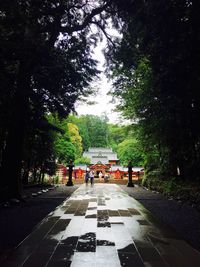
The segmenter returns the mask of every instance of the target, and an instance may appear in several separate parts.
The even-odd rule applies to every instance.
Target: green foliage
[[[55,142],[55,152],[56,158],[57,158],[59,163],[67,164],[71,161],[69,160],[75,160],[75,152],[76,150],[74,146],[71,142],[67,141],[64,138],[60,137],[62,138],[57,138],[57,140]]]
[[[67,119],[63,119],[62,122],[59,122],[58,118],[50,116],[52,124],[54,119],[56,120],[55,124],[58,127],[63,129],[65,133],[64,136],[59,133],[59,140],[65,138],[67,141],[72,143],[75,148],[75,153],[74,158],[71,154],[71,159],[75,159],[75,164],[90,164],[89,159],[81,157],[82,153],[82,147],[87,149],[91,146],[96,147],[104,147],[111,146],[118,154],[118,156],[122,164],[127,165],[129,160],[131,159],[136,167],[136,165],[140,166],[143,165],[143,157],[141,149],[137,140],[136,135],[135,126],[121,126],[112,124],[108,124],[108,120],[105,116],[101,117],[89,115],[79,117],[70,115]],[[62,153],[61,159],[63,160],[65,152],[67,155],[67,148],[64,152],[64,147]],[[58,143],[60,144],[55,149],[61,151],[62,144]],[[87,141],[87,146],[84,147],[84,143],[86,146],[86,139]],[[65,158],[69,158],[68,156]]]
[[[136,166],[143,166],[144,161],[143,158],[141,151],[141,150],[139,147],[137,140],[132,138],[133,139],[126,139],[118,145],[118,150],[117,148],[118,155],[120,159],[121,164],[122,164],[125,166],[127,166],[129,161],[131,160],[133,165]]]
[[[88,130],[90,141],[91,148],[92,147],[107,147],[108,145],[108,134],[107,123],[107,119],[105,116],[97,117],[99,116],[90,115],[86,115],[85,118],[85,122]]]
[[[48,120],[56,127],[62,131],[63,132],[60,132],[54,133],[54,146],[55,156],[59,163],[68,164],[70,160],[73,160],[74,162],[76,155],[76,148],[72,142],[67,119],[64,119],[60,120],[57,115],[58,114],[54,114],[54,117],[51,113],[49,116],[48,114]]]
[[[122,162],[128,162],[128,158],[131,158],[136,164],[134,165],[143,165],[145,159],[145,168],[157,168],[158,158],[156,155],[158,154],[157,149],[157,145],[160,137],[156,133],[158,125],[158,121],[157,117],[159,116],[158,109],[157,99],[151,96],[152,86],[152,74],[150,66],[149,61],[145,59],[141,59],[143,60],[138,61],[138,65],[135,70],[131,69],[127,70],[122,68],[115,72],[116,77],[115,80],[115,91],[112,92],[112,95],[117,98],[119,102],[118,109],[123,115],[124,117],[137,122],[134,126],[135,129],[131,131],[129,129],[130,140],[128,140],[124,143],[122,143],[122,148],[120,148],[119,155],[123,154],[122,158]],[[131,140],[133,137],[138,139]],[[130,152],[125,153],[126,149]],[[135,151],[132,154],[131,151],[131,150]]]
[[[86,124],[83,123],[85,122],[81,122],[76,125],[79,127],[79,131],[80,135],[82,138],[82,140],[83,150],[87,150],[90,146],[91,148],[91,143],[90,138],[89,131],[86,125]]]
[[[172,197],[175,199],[189,202],[191,204],[200,204],[199,183],[191,181],[185,181],[181,179],[177,179],[177,177],[174,177],[171,179],[164,181],[162,179],[156,178],[153,174],[151,178],[151,179],[144,177],[142,183],[143,186],[147,187],[152,190],[160,192],[168,197]]]
[[[59,182],[59,176],[55,176],[53,182],[55,183],[53,184],[58,184]]]
[[[125,126],[121,126],[113,124],[108,124],[108,135],[109,145],[112,147],[114,151],[117,151],[118,144],[125,140],[127,136],[126,128]]]
[[[31,121],[29,129],[27,132],[26,142],[25,142],[24,146],[23,171],[23,176],[22,178],[24,183],[27,184],[29,180],[29,172],[33,173],[33,182],[43,182],[43,178],[45,173],[51,175],[55,174],[56,170],[55,157],[54,144],[54,140],[55,130],[57,131],[58,129],[48,122],[46,118],[41,118],[41,121],[37,124],[37,128],[35,128],[35,121]]]
[[[96,67],[97,63],[92,57],[92,50],[95,46],[100,34],[90,33],[90,24],[100,25],[103,30],[107,24],[105,11],[111,2],[107,1],[99,2],[94,5],[89,1],[56,1],[52,0],[46,1],[36,0],[23,1],[17,0],[13,0],[11,5],[10,1],[1,1],[0,6],[0,45],[1,49],[0,60],[1,71],[0,78],[0,149],[1,156],[0,161],[0,168],[1,176],[4,178],[9,171],[10,176],[2,186],[5,190],[9,190],[10,196],[14,196],[19,197],[21,180],[22,160],[26,159],[23,154],[24,148],[24,144],[31,140],[37,142],[35,136],[29,136],[29,124],[32,123],[33,133],[41,128],[38,125],[46,114],[58,112],[59,116],[66,117],[74,108],[75,101],[87,95],[94,90],[90,87],[90,83],[97,78],[99,72]],[[34,167],[35,173],[39,171]],[[65,139],[64,145],[67,146]],[[28,144],[25,149],[30,147]],[[37,110],[39,110],[39,117]]]
[[[108,120],[106,116],[102,115],[103,116],[88,115],[84,115],[86,116],[79,116],[81,117],[70,116],[68,120],[73,123],[76,124],[79,130],[80,135],[82,139],[83,145],[83,149],[86,150],[90,147],[107,147],[108,145],[108,123],[107,125]]]
[[[200,129],[197,125],[197,119],[200,115],[199,103],[200,95],[198,89],[200,85],[199,75],[200,75],[199,69],[200,56],[199,50],[200,44],[200,32],[198,26],[200,20],[198,13],[200,10],[200,4],[196,2],[191,2],[178,0],[172,1],[132,1],[128,0],[126,5],[117,0],[113,2],[123,22],[119,29],[124,36],[118,44],[117,42],[116,49],[108,50],[107,57],[108,67],[112,74],[114,81],[114,94],[120,101],[118,108],[123,114],[127,118],[132,120],[138,124],[138,138],[143,150],[145,157],[145,163],[148,169],[147,176],[153,171],[160,178],[164,179],[177,176],[177,167],[179,167],[182,178],[199,179],[200,145],[199,147]]]
[[[74,124],[70,123],[68,123],[68,128],[70,139],[72,143],[75,148],[75,158],[79,158],[82,154],[83,151],[82,146],[82,137],[80,136],[78,127]]]
[[[76,164],[84,164],[88,165],[92,162],[90,162],[90,158],[84,157],[79,157],[81,158],[77,158],[74,162]]]
[[[68,122],[77,125],[79,132],[80,135],[82,139],[82,142],[83,150],[87,150],[91,145],[90,140],[88,128],[87,128],[85,116],[75,117],[77,116],[70,115],[68,118]]]

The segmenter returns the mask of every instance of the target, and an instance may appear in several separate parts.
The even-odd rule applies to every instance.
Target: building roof
[[[109,162],[110,161],[115,160],[113,161],[117,161],[119,160],[116,153],[112,151],[112,148],[97,148],[91,147],[93,148],[89,148],[87,152],[86,150],[83,154],[84,157],[86,157],[90,158],[92,164],[96,164],[99,160],[100,161],[104,164],[108,164]]]
[[[96,164],[101,162],[103,164],[108,164],[108,160],[109,162],[108,157],[91,157],[91,164]]]
[[[95,152],[99,153],[97,152],[101,151],[105,153],[105,152],[109,152],[113,153],[112,148],[98,147],[90,147],[88,150],[88,152],[94,153]]]
[[[107,169],[109,168],[109,166],[102,164],[100,162],[96,164],[95,164],[89,167],[92,169],[100,168]]]

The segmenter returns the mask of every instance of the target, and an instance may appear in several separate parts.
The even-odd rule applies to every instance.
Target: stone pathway
[[[151,214],[138,202],[132,198],[118,186],[113,184],[96,184],[92,187],[83,185],[79,187],[68,200],[64,201],[55,211],[50,214],[38,225],[37,229],[28,236],[13,252],[7,260],[2,266],[6,267],[10,266],[15,267],[21,266],[25,267],[41,267],[45,266],[50,267],[60,267],[64,266],[77,267],[118,267],[122,266],[141,267],[195,267],[200,266],[200,253],[190,246],[167,227],[161,224],[153,218]]]

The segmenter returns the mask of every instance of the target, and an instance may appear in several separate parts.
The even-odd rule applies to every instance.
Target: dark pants
[[[90,177],[91,186],[94,182],[94,177]]]

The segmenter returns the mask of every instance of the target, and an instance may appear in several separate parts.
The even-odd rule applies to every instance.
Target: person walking
[[[103,180],[102,179],[102,177],[103,175],[101,171],[99,173],[99,181]]]
[[[104,181],[106,184],[109,180],[109,176],[108,173],[105,173],[104,177]]]
[[[94,171],[90,171],[89,178],[90,176],[90,182],[92,186],[94,182]]]
[[[85,181],[86,185],[88,185],[89,175],[89,171],[86,171],[85,177]]]

